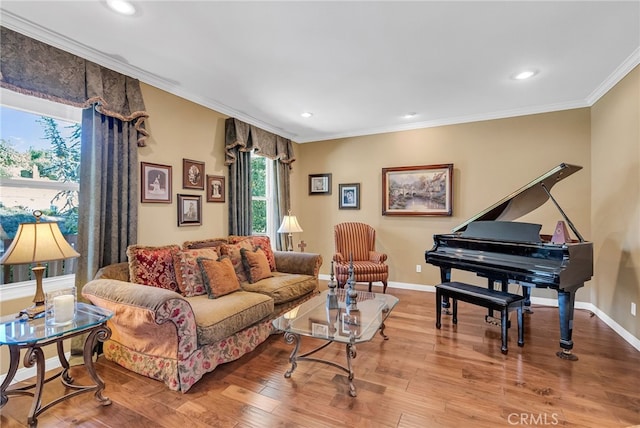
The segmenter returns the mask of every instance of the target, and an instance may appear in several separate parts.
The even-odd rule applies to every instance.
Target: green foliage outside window
[[[266,189],[266,158],[259,156],[252,156],[251,161],[251,183],[252,205],[252,234],[267,234],[267,212]]]

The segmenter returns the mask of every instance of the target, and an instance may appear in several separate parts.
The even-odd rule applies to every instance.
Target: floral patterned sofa
[[[160,247],[130,246],[127,251],[129,261],[104,267],[82,288],[82,295],[93,304],[114,311],[114,316],[107,322],[113,334],[104,344],[103,351],[106,358],[136,373],[165,382],[170,389],[186,392],[205,374],[213,370],[220,364],[234,360],[253,350],[274,332],[270,321],[318,293],[318,272],[323,260],[320,254],[272,251],[268,237],[250,237],[230,236],[226,238],[185,242],[182,246],[172,245]]]

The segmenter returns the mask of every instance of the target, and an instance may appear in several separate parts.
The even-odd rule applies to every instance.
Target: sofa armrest
[[[128,282],[129,280],[129,264],[125,262],[108,265],[100,268],[94,277],[94,279],[113,279]]]
[[[111,279],[93,279],[82,288],[82,295],[94,305],[114,311],[114,316],[108,321],[112,331],[112,338],[125,343],[127,347],[146,353],[181,359],[186,359],[197,347],[197,335],[195,319],[191,306],[181,295],[170,290]]]
[[[304,274],[313,276],[317,278],[323,261],[321,255],[316,253],[308,253],[288,251],[274,251],[274,255],[276,264],[276,270],[279,272],[297,274]]]

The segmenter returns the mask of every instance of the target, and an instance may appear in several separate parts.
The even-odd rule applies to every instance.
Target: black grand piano
[[[550,193],[551,188],[559,181],[580,170],[581,166],[562,163],[554,168],[453,229],[451,234],[434,234],[434,247],[425,252],[426,263],[440,267],[442,282],[451,282],[451,268],[474,272],[479,276],[487,278],[489,288],[493,289],[496,283],[506,292],[509,283],[521,284],[526,308],[530,307],[531,287],[550,288],[557,290],[560,325],[560,351],[556,354],[562,358],[572,360],[578,359],[572,352],[573,344],[572,338],[575,292],[593,276],[593,248],[591,242],[586,242]],[[551,198],[577,239],[559,240],[554,236],[540,235],[541,225],[512,221],[539,207]],[[449,306],[448,300],[441,303],[445,308]],[[564,222],[559,222],[557,227],[564,226]]]

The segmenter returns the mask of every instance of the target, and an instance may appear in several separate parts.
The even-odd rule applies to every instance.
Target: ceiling
[[[120,16],[108,9],[103,1],[1,1],[0,10],[1,25],[78,55],[209,108],[240,119],[300,143],[569,109],[590,106],[640,62],[640,1],[495,1],[417,1],[409,2],[387,1],[256,1],[131,1],[138,10],[134,16]],[[539,72],[529,80],[514,80],[513,73],[532,68]],[[305,110],[314,114],[309,118],[300,117]]]

